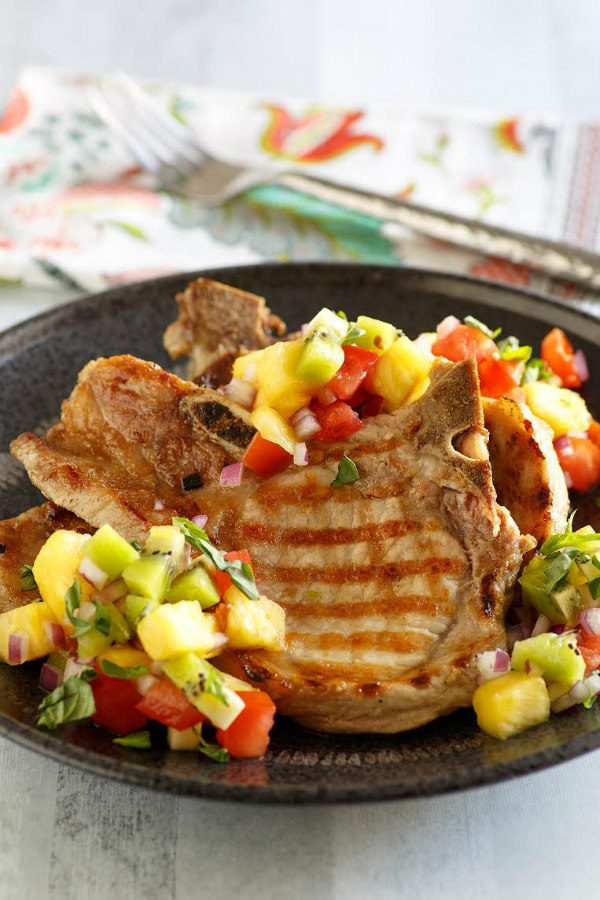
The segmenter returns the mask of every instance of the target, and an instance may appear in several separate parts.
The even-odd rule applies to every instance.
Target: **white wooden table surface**
[[[406,898],[412,900],[589,899],[599,896],[595,876],[598,811],[600,804],[600,752],[510,783],[445,797],[357,807],[286,808],[250,807],[173,798],[127,787],[62,767],[0,738],[0,900],[130,900],[180,900],[209,894],[216,900],[238,897],[248,900]],[[381,102],[402,106],[494,108],[500,112],[534,111],[600,118],[599,4],[594,0],[487,0],[368,0],[308,0],[295,4],[278,0],[144,0],[103,0],[102,4],[84,4],[75,0],[0,0],[0,98],[6,96],[18,68],[27,63],[61,64],[72,69],[104,69],[120,65],[137,74],[278,94],[294,93],[319,99]],[[60,294],[0,288],[0,329],[61,301]]]

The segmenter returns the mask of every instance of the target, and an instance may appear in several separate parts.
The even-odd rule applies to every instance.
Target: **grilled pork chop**
[[[412,728],[470,702],[474,686],[473,655],[504,642],[503,618],[525,544],[509,513],[496,503],[485,439],[476,368],[471,361],[458,364],[437,363],[428,392],[411,406],[374,418],[344,444],[313,444],[310,449],[311,465],[261,481],[248,472],[240,488],[218,488],[217,473],[227,456],[221,445],[206,440],[206,429],[198,431],[195,415],[203,397],[217,403],[212,394],[164,373],[157,367],[125,356],[88,364],[71,398],[64,403],[61,423],[43,439],[25,433],[13,443],[13,452],[25,465],[34,483],[49,497],[96,526],[107,521],[130,538],[143,538],[148,527],[180,514],[209,513],[210,532],[224,546],[248,546],[253,554],[260,588],[284,605],[288,616],[288,649],[282,653],[246,653],[238,656],[248,677],[263,682],[282,712],[311,727],[332,731],[394,732]],[[339,488],[330,487],[343,451],[357,462],[360,480]],[[481,459],[469,458],[456,450],[452,442],[474,446]]]
[[[176,298],[179,308],[178,318],[167,329],[164,335],[164,345],[174,360],[184,356],[189,357],[187,376],[192,381],[212,387],[227,383],[231,378],[233,361],[242,353],[264,348],[274,340],[281,339],[287,329],[280,318],[271,313],[263,298],[205,278],[200,278],[189,284]]]

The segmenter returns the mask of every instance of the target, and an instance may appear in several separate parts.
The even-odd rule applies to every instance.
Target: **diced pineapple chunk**
[[[290,425],[284,420],[280,414],[273,409],[265,406],[258,406],[251,414],[250,418],[251,422],[263,438],[282,447],[289,453],[293,454],[295,442],[295,435]]]
[[[143,618],[138,625],[138,636],[145,650],[153,660],[168,660],[189,652],[203,654],[213,649],[218,629],[214,615],[204,613],[198,601],[181,601],[174,604],[163,604]]]
[[[73,531],[58,530],[49,537],[39,551],[33,566],[33,574],[41,596],[51,609],[55,618],[69,634],[74,630],[72,624],[66,619],[65,594],[76,578],[81,586],[81,602],[88,601],[96,589],[77,572],[83,553],[83,548],[90,537]]]
[[[168,726],[167,739],[170,750],[179,750],[190,751],[198,749],[200,741],[200,732],[198,726],[194,726],[183,730],[178,730]]]
[[[304,341],[299,339],[294,341],[278,342],[264,349],[257,363],[257,385],[258,391],[255,403],[256,407],[265,406],[274,408],[286,420],[299,409],[307,404],[315,391],[315,386],[296,377],[296,370],[305,345]]]
[[[526,402],[534,414],[551,426],[555,437],[571,432],[586,431],[591,423],[592,418],[582,397],[575,392],[564,388],[560,388],[546,382],[538,381],[524,385],[525,398]]]
[[[227,609],[226,634],[229,639],[229,646],[233,649],[259,649],[282,650],[285,645],[285,609],[262,595],[258,601],[250,600],[233,585],[225,592],[224,599]]]
[[[405,405],[413,403],[426,393],[432,380],[428,376],[418,383],[417,383],[405,401]]]
[[[526,729],[547,720],[550,714],[550,698],[543,678],[518,672],[510,672],[504,676],[485,682],[476,689],[473,698],[473,705],[480,728],[491,736],[501,739],[505,739]]]
[[[433,356],[417,347],[407,336],[401,335],[377,361],[368,374],[365,383],[368,390],[384,398],[384,408],[391,413],[406,403],[411,394],[428,376],[433,362]]]
[[[10,635],[23,634],[27,639],[23,645],[23,655],[21,663],[46,656],[54,650],[55,646],[51,638],[51,630],[44,626],[48,623],[55,623],[56,619],[51,608],[44,602],[38,602],[28,604],[4,613],[0,615],[0,659],[8,663],[8,647]]]
[[[248,374],[252,371],[258,376],[258,366],[264,352],[264,350],[257,350],[237,357],[233,364],[233,369],[232,373],[234,378],[245,380],[249,380],[254,382],[257,378],[248,379]]]

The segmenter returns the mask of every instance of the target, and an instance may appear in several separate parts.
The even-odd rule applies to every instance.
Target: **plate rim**
[[[540,749],[527,756],[485,768],[467,769],[449,776],[437,775],[426,781],[416,780],[414,784],[370,782],[359,784],[295,784],[239,785],[218,781],[198,781],[191,777],[168,773],[124,759],[115,759],[77,745],[57,740],[51,735],[0,711],[0,734],[29,750],[63,764],[67,764],[89,773],[124,783],[181,796],[197,796],[205,799],[276,805],[365,803],[405,799],[411,797],[429,797],[499,783],[552,767],[600,748],[600,729],[579,734],[558,747]],[[568,318],[600,323],[600,309],[597,316],[589,309],[575,306],[539,291],[444,270],[353,262],[301,261],[286,263],[267,261],[241,265],[217,266],[198,270],[175,272],[156,278],[111,286],[102,291],[86,293],[20,321],[0,332],[0,362],[10,363],[11,352],[18,352],[18,344],[31,345],[40,327],[50,320],[60,326],[61,319],[72,317],[75,310],[84,308],[93,312],[111,300],[153,287],[182,284],[200,277],[223,277],[227,271],[243,274],[254,270],[269,271],[293,270],[307,272],[360,270],[373,273],[389,270],[407,277],[449,280],[457,285],[465,284],[536,301],[567,314]]]

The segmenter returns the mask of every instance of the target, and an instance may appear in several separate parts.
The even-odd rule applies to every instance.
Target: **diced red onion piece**
[[[305,441],[318,433],[322,429],[317,419],[310,411],[294,428],[294,432],[299,442]]]
[[[436,338],[436,334],[425,332],[418,335],[416,339],[413,341],[414,345],[420,349],[425,351],[431,353],[431,349]]]
[[[88,557],[83,557],[78,568],[78,572],[98,590],[102,590],[105,586],[108,580],[108,574],[102,570]]]
[[[43,623],[43,629],[47,639],[54,647],[63,649],[67,647],[66,635],[64,630],[60,624],[47,621]]]
[[[562,624],[556,624],[556,625],[551,626],[550,631],[555,634],[560,635],[564,633],[566,629],[566,626]]]
[[[498,649],[483,652],[477,655],[476,660],[476,665],[480,676],[483,681],[490,680],[504,674],[510,670],[510,658],[504,650]]]
[[[228,643],[228,639],[227,635],[220,633],[215,633],[213,640],[213,645],[212,650],[215,651],[219,649]]]
[[[321,405],[326,406],[332,405],[338,398],[334,391],[326,386],[323,386],[317,394],[317,398]]]
[[[298,410],[290,417],[289,422],[292,428],[293,428],[305,417],[312,414],[309,407],[305,406]]]
[[[591,608],[580,611],[579,618],[579,623],[583,632],[587,635],[600,635],[600,608]]]
[[[540,614],[533,628],[531,633],[531,637],[535,637],[541,634],[547,633],[552,625],[551,620],[545,614]]]
[[[300,333],[303,338],[307,335],[309,328],[309,323],[303,323],[300,327]]]
[[[96,608],[94,604],[90,602],[85,602],[80,605],[77,611],[78,618],[82,619],[82,620],[87,622],[91,621],[94,617],[96,613]]]
[[[191,521],[200,528],[203,528],[208,520],[208,515],[199,515],[192,517]]]
[[[568,692],[562,695],[552,702],[551,708],[554,713],[561,712],[583,702],[597,693],[593,686],[587,683],[591,679],[586,679],[586,681],[577,681]]]
[[[438,338],[442,339],[449,335],[455,328],[461,324],[459,319],[452,315],[451,315],[444,318],[437,326],[436,330]]]
[[[253,404],[256,397],[257,390],[249,380],[243,379],[233,378],[229,383],[221,388],[221,392],[230,399],[239,405],[248,410],[252,409]]]
[[[154,503],[154,510],[157,511],[161,511],[165,509],[165,505],[164,502],[159,499],[156,499]]]
[[[305,443],[295,443],[294,448],[293,460],[295,465],[300,466],[306,466],[308,463],[308,452],[307,447]]]
[[[122,579],[118,579],[105,587],[103,590],[94,595],[94,599],[96,599],[103,603],[112,603],[127,595],[128,591],[126,584]]]
[[[574,450],[568,435],[565,434],[558,437],[554,442],[555,449],[563,455],[574,455]]]
[[[47,663],[44,663],[40,671],[39,684],[43,691],[51,692],[63,682],[63,672],[60,671]]]
[[[242,462],[238,462],[224,467],[220,474],[220,486],[224,487],[233,486],[237,486],[241,485],[243,466]]]
[[[29,646],[29,636],[23,632],[17,632],[10,635],[8,641],[8,649],[7,660],[10,665],[19,665],[24,661],[28,654]]]
[[[584,352],[581,350],[577,350],[574,355],[573,360],[573,365],[578,376],[582,383],[589,379],[589,367]]]
[[[511,663],[509,654],[504,649],[497,649],[494,666],[494,672],[502,674],[509,671]]]
[[[65,665],[63,676],[65,680],[73,676],[79,676],[83,670],[87,665],[72,658],[69,658]]]
[[[136,680],[136,686],[138,691],[142,696],[146,694],[154,684],[158,683],[158,678],[151,674],[147,674],[139,677]]]

